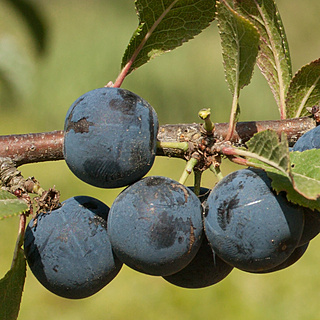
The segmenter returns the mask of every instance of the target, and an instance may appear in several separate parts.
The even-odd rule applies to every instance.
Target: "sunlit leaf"
[[[291,202],[314,209],[320,210],[320,166],[319,162],[320,156],[320,149],[314,149],[301,152],[289,152],[286,136],[283,132],[279,140],[277,133],[272,130],[265,130],[254,135],[246,144],[249,148],[246,150],[240,149],[235,152],[239,155],[246,157],[248,165],[264,169],[272,180],[272,187],[278,192],[283,191],[287,193],[287,197]]]
[[[129,63],[131,64],[128,73],[146,63],[151,59],[168,51],[172,50],[193,38],[209,25],[211,21],[215,19],[215,0],[162,0],[158,1],[150,0],[135,0],[136,9],[139,20],[139,25],[131,39],[123,57],[121,68],[124,68]]]
[[[223,59],[226,79],[232,94],[239,95],[240,89],[249,84],[251,79],[258,52],[259,36],[257,30],[250,21],[242,17],[236,12],[223,0],[217,2],[217,16],[223,54]]]
[[[282,119],[286,118],[286,112],[285,99],[286,95],[292,75],[292,70],[288,44],[283,25],[279,12],[274,0],[236,0],[236,7],[238,11],[252,22],[258,29],[261,37],[260,44],[260,49],[257,61],[257,64],[268,83],[278,105],[280,113]]]
[[[269,171],[268,174],[272,180],[272,187],[278,192],[285,191],[287,195],[288,200],[296,204],[314,209],[320,210],[320,168],[319,163],[320,153],[320,149],[314,149],[301,152],[291,152],[290,156],[292,168],[292,174],[294,181],[294,186],[288,178],[275,172]]]
[[[18,198],[12,194],[4,190],[0,190],[0,220],[7,217],[12,215],[16,215],[22,213],[28,209],[28,207],[25,201],[21,199]]]
[[[311,107],[319,103],[320,99],[320,58],[306,65],[301,68],[294,76],[292,80],[288,91],[286,103],[287,107],[287,114],[289,118],[291,118],[310,115],[309,114],[306,108]]]
[[[217,2],[217,17],[220,36],[221,40],[223,59],[226,81],[233,96],[233,100],[229,123],[229,128],[226,140],[230,139],[234,130],[237,119],[240,112],[240,109],[238,101],[240,93],[240,89],[249,84],[252,77],[257,55],[258,54],[259,36],[257,30],[250,21],[244,18],[234,11],[226,1],[222,0]]]
[[[263,162],[268,165],[281,172],[285,175],[289,177],[290,175],[290,158],[288,148],[288,143],[285,134],[283,133],[280,141],[277,133],[272,130],[266,130],[254,135],[246,144],[250,152],[260,157]]]

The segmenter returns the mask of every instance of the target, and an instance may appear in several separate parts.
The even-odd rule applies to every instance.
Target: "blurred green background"
[[[35,5],[44,16],[48,30],[48,47],[42,58],[36,54],[29,32],[21,18],[6,1],[0,2],[0,67],[5,68],[10,76],[10,81],[18,87],[11,96],[6,87],[0,85],[0,135],[58,130],[63,129],[65,114],[74,100],[87,91],[103,86],[111,80],[115,80],[119,72],[122,55],[137,23],[133,0],[110,1],[95,0],[89,1],[75,0],[35,1]],[[247,319],[283,319],[319,319],[320,280],[319,267],[320,258],[317,252],[320,248],[320,239],[314,239],[307,252],[299,262],[286,270],[267,275],[256,275],[234,270],[225,280],[214,286],[205,289],[191,290],[176,287],[166,282],[161,278],[144,275],[125,267],[109,285],[92,297],[78,301],[67,300],[53,295],[40,285],[32,274],[28,271],[19,319],[25,320],[52,319],[66,320],[99,319],[201,319]],[[227,122],[232,99],[224,79],[219,36],[215,21],[211,26],[189,43],[150,62],[134,72],[125,81],[121,87],[131,90],[149,101],[158,113],[160,124],[198,122],[197,113],[200,108],[211,107],[214,122]],[[294,73],[303,65],[318,58],[320,54],[319,20],[320,4],[319,0],[291,1],[279,0],[277,3],[285,26],[290,48]],[[73,176],[64,161],[22,166],[21,171],[26,177],[35,176],[46,190],[54,185],[61,191],[62,200],[77,195],[88,195],[96,197],[110,206],[120,190],[104,190],[88,186]],[[251,84],[242,91],[240,102],[242,109],[240,120],[262,120],[278,118],[278,110],[265,80],[256,69]],[[0,278],[4,275],[10,266],[18,225],[18,217],[0,221]],[[185,161],[160,158],[155,163],[149,175],[163,175],[179,180]],[[212,189],[217,180],[211,173],[204,173],[203,185]],[[224,164],[222,168],[224,174],[236,169],[234,165]],[[192,184],[192,176],[187,182]]]

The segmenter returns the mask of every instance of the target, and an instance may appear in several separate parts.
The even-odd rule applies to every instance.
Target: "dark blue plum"
[[[306,251],[308,247],[309,243],[306,243],[301,246],[298,246],[293,252],[285,261],[278,265],[270,269],[259,272],[255,272],[257,273],[261,273],[262,274],[274,272],[282,270],[291,266],[297,262],[303,256]]]
[[[304,215],[305,219],[303,232],[299,242],[298,246],[301,246],[307,243],[308,243],[319,234],[320,230],[320,212],[316,210],[314,211],[308,208],[304,208]]]
[[[302,236],[299,243],[300,246],[307,243],[311,240],[317,235],[319,234],[320,230],[320,211],[313,211],[305,207],[305,225]],[[320,149],[320,125],[303,134],[298,140],[292,149],[292,151],[299,151],[301,152],[312,149]]]
[[[130,91],[118,88],[103,87],[89,92],[78,98],[71,106],[66,115],[64,130],[64,158],[71,171],[83,181],[96,187],[113,188],[126,186],[142,178],[151,168],[155,158],[158,127],[158,121],[156,113],[149,103]]]
[[[205,215],[205,232],[210,243],[217,255],[229,264],[245,271],[261,271],[275,267],[287,259],[297,246],[301,237],[304,225],[304,218],[303,209],[288,202],[282,194],[276,195],[271,189],[271,181],[263,170],[255,169],[242,169],[228,175],[217,184],[210,194],[207,200],[207,207]]]
[[[217,283],[224,279],[232,270],[234,267],[227,264],[214,253],[206,237],[204,237],[201,245],[196,255],[188,265],[177,273],[167,276],[162,277],[170,283],[180,287],[193,289],[206,287]],[[198,197],[202,204],[205,206],[206,200],[211,190],[204,187],[200,188],[200,193]],[[193,186],[188,188],[193,191]]]
[[[111,207],[108,219],[108,232],[113,249],[120,260],[130,267],[138,271],[152,275],[167,275],[177,272],[183,268],[193,259],[199,248],[202,240],[203,230],[201,203],[194,193],[180,183],[166,177],[152,176],[143,179],[128,187],[118,195]]]
[[[40,214],[35,222],[32,218],[26,229],[24,244],[25,254],[31,271],[44,287],[50,291],[62,297],[73,299],[85,298],[97,292],[110,282],[120,271],[122,264],[113,253],[107,232],[107,218],[110,208],[97,199],[85,196],[76,196],[63,202],[61,207],[50,212]]]
[[[234,267],[228,264],[221,259],[214,253],[206,237],[205,236],[199,250],[196,255],[190,263],[184,268],[178,272],[174,274],[162,277],[172,284],[185,288],[194,289],[207,287],[215,284],[221,281],[232,271]]]
[[[204,187],[200,187],[200,191],[199,195],[197,195],[203,207],[204,209],[206,205],[206,201],[211,191],[210,189]],[[193,192],[194,192],[194,187],[189,186],[188,188]]]
[[[293,147],[292,151],[299,151],[301,152],[306,150],[315,149],[319,149],[320,147],[320,126],[318,126],[308,131],[303,135],[299,138]]]

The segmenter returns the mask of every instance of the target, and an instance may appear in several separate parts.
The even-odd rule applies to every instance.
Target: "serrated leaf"
[[[26,261],[24,255],[23,249],[19,248],[16,259],[11,269],[7,273],[0,281],[0,320],[13,320],[17,319],[20,307],[20,304],[24,285],[26,274]]]
[[[267,171],[268,175],[272,180],[272,186],[277,192],[286,191],[288,200],[296,204],[313,209],[320,210],[320,168],[319,163],[320,153],[320,149],[314,149],[301,152],[290,152],[290,156],[294,186],[288,178],[275,172]]]
[[[217,2],[217,16],[223,54],[223,59],[226,79],[230,90],[233,95],[239,96],[240,89],[249,84],[251,79],[259,47],[259,35],[256,29],[250,21],[244,18],[234,11],[226,1],[222,0]]]
[[[246,144],[249,150],[255,158],[249,159],[249,161],[258,164],[262,165],[265,170],[272,170],[272,168],[280,172],[284,175],[290,179],[291,171],[290,161],[290,157],[288,149],[288,144],[286,136],[283,132],[280,141],[277,133],[272,130],[266,130],[258,133],[253,136]]]
[[[3,190],[0,190],[0,220],[8,216],[18,214],[25,212],[28,208],[27,203],[23,200],[18,198],[12,194],[7,191]]]
[[[151,59],[168,51],[172,50],[193,38],[209,25],[215,18],[215,0],[163,0],[159,1],[151,0],[135,0],[136,9],[139,20],[139,25],[132,37],[126,50],[122,60],[121,68],[125,67],[129,61],[133,61],[128,73],[146,63]]]
[[[292,75],[292,71],[291,60],[289,52],[289,48],[283,24],[277,7],[274,0],[236,0],[236,7],[239,12],[247,18],[258,28],[261,38],[260,45],[260,49],[257,61],[258,66],[268,83],[278,105],[280,113],[282,119],[286,118],[285,98]]]
[[[269,172],[281,175],[287,179],[279,178],[274,180],[279,182],[276,182],[272,185],[277,192],[283,191],[292,192],[291,199],[293,199],[296,195],[297,192],[303,197],[309,200],[315,201],[319,201],[320,193],[320,168],[319,164],[320,154],[320,149],[315,149],[302,152],[292,152],[290,155],[290,163],[291,171],[283,171],[284,167],[281,165],[274,165],[266,158],[258,158],[252,151],[254,158],[249,160],[249,162]],[[291,187],[284,190],[284,186],[288,186],[290,183],[295,192],[290,191]]]
[[[287,114],[289,118],[292,118],[309,115],[306,107],[312,107],[320,102],[320,58],[306,65],[301,68],[294,76],[290,83],[289,89],[287,95],[286,103],[287,109]]]
[[[36,5],[29,1],[21,0],[7,0],[8,3],[14,7],[16,11],[20,14],[29,29],[36,46],[39,53],[43,53],[46,47],[46,43],[47,35],[45,21],[43,16]]]
[[[320,197],[320,165],[319,161],[320,157],[320,149],[314,149],[310,150],[307,150],[303,152],[292,152],[290,157],[291,163],[291,171],[293,176],[294,182],[294,188],[300,193],[310,200],[315,200]]]
[[[221,41],[225,75],[229,88],[233,96],[232,106],[230,116],[228,134],[227,132],[226,140],[230,139],[234,131],[235,125],[240,112],[240,107],[238,102],[240,93],[240,89],[249,84],[251,79],[258,52],[259,36],[257,30],[250,21],[244,18],[234,11],[231,7],[225,0],[217,1],[217,14],[218,24]]]
[[[288,200],[297,204],[319,210],[320,208],[320,166],[319,162],[320,156],[320,149],[314,149],[301,152],[289,152],[286,136],[283,132],[279,141],[278,134],[272,130],[265,130],[254,135],[247,143],[248,150],[237,150],[238,154],[244,156],[248,159],[248,164],[257,167],[264,169],[272,180],[272,186],[277,192],[286,191]]]

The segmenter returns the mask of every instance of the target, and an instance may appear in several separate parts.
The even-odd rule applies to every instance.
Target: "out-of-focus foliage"
[[[114,281],[93,297],[78,301],[62,299],[45,290],[28,270],[20,314],[20,320],[55,319],[65,320],[112,319],[162,319],[166,317],[179,320],[203,319],[270,320],[314,319],[318,317],[319,285],[318,268],[320,239],[315,239],[310,244],[308,251],[298,263],[288,269],[267,275],[255,275],[236,270],[220,283],[209,288],[193,290],[182,289],[169,284],[160,278],[143,275],[124,267]],[[45,17],[50,33],[46,54],[40,59],[36,58],[30,35],[21,17],[5,2],[0,3],[0,36],[9,32],[16,45],[23,47],[18,52],[30,62],[30,77],[24,78],[23,65],[17,69],[17,77],[28,93],[13,104],[0,104],[1,134],[36,132],[62,129],[66,112],[71,104],[82,94],[92,89],[104,86],[109,81],[117,78],[123,53],[137,23],[133,0],[53,1],[31,0]],[[210,106],[214,122],[228,122],[232,99],[225,82],[219,35],[215,21],[211,26],[189,43],[146,64],[128,76],[122,87],[131,90],[149,101],[158,113],[160,124],[198,121],[197,114],[200,109]],[[306,63],[319,58],[320,40],[318,36],[320,4],[319,0],[293,1],[278,0],[277,2],[288,37],[294,72]],[[62,200],[78,195],[88,195],[98,198],[110,206],[120,189],[105,190],[88,186],[73,176],[64,161],[22,166],[21,170],[25,177],[34,175],[45,189],[54,186],[61,191]],[[249,86],[244,88],[240,100],[242,109],[239,120],[279,119],[276,103],[263,76],[256,70]],[[0,222],[0,254],[1,258],[0,277],[4,276],[10,266],[18,227],[18,216]],[[163,175],[178,180],[185,164],[183,160],[158,158],[149,175]],[[211,188],[217,182],[212,173],[205,172],[202,185]],[[236,167],[224,165],[221,169],[225,175]],[[192,185],[192,177],[187,181]]]
[[[23,43],[18,40],[15,36],[16,29],[11,26],[12,20],[6,25],[6,20],[17,19],[21,20],[23,29],[25,29],[27,34],[23,35],[27,41],[32,42],[36,50],[37,55],[43,55],[47,46],[47,29],[44,17],[34,2],[22,0],[7,0],[0,4],[0,17],[3,17],[0,32],[0,106],[7,106],[15,100],[16,95],[24,95],[33,87],[30,85],[32,74],[32,61]]]

